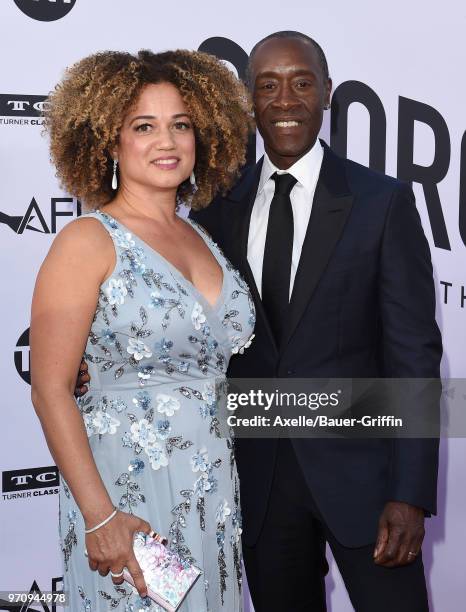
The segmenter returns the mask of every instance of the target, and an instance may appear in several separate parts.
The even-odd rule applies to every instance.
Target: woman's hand
[[[133,542],[134,534],[139,531],[149,534],[151,530],[150,524],[137,516],[119,511],[114,518],[94,532],[86,535],[86,548],[90,568],[94,571],[98,570],[101,576],[106,576],[109,571],[118,575],[126,567],[133,578],[135,586],[141,597],[147,597],[147,588],[142,571],[135,557],[133,549]],[[116,578],[112,577],[113,584],[123,584],[123,577]]]
[[[90,381],[90,376],[88,372],[88,366],[86,360],[82,359],[79,370],[75,388],[74,393],[75,397],[78,398],[86,394],[88,390],[88,386],[87,385]]]

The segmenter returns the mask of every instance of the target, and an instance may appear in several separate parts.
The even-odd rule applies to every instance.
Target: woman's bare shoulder
[[[84,272],[85,268],[90,268],[104,278],[107,272],[113,268],[116,258],[112,239],[103,225],[97,218],[85,215],[68,223],[57,235],[50,249],[47,259],[65,258],[71,267],[78,264]]]

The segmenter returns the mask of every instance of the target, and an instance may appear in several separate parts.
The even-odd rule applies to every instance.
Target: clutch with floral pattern
[[[148,596],[161,607],[168,612],[176,612],[202,572],[199,568],[183,560],[176,554],[172,552],[160,541],[142,532],[135,534],[133,547],[136,558],[143,572],[148,590]],[[123,578],[134,587],[134,582],[129,572],[125,569]]]

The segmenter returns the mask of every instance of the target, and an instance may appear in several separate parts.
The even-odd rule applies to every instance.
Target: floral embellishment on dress
[[[217,418],[218,408],[217,404],[218,402],[218,397],[217,388],[215,384],[210,383],[206,383],[203,390],[202,395],[203,402],[199,405],[199,409],[201,417],[205,420],[209,415],[213,421],[210,422],[218,422]]]
[[[157,442],[154,442],[147,445],[145,449],[146,454],[149,458],[151,465],[154,470],[157,470],[168,465],[168,458],[162,445]]]
[[[156,408],[158,412],[167,416],[174,416],[175,411],[179,410],[180,406],[179,400],[171,396],[164,394],[158,393],[155,399],[156,404]]]
[[[216,510],[216,515],[215,515],[217,523],[224,523],[226,519],[226,517],[230,515],[231,513],[231,508],[230,508],[226,499],[225,499],[221,502],[220,502]]]
[[[202,418],[205,419],[209,416],[211,417],[209,432],[217,437],[221,437],[220,424],[217,417],[218,409],[218,397],[221,392],[222,383],[215,385],[208,382],[204,387],[202,394],[199,390],[186,386],[177,387],[175,390],[180,392],[185,398],[199,400],[199,411]]]
[[[129,610],[124,612],[144,612],[147,610],[152,610],[154,607],[154,612],[162,612],[162,608],[156,604],[148,597],[142,598],[138,595],[134,602],[134,606]]]
[[[157,438],[163,440],[167,439],[170,435],[172,430],[169,420],[165,419],[166,420],[158,420],[156,423],[156,434]]]
[[[144,275],[147,271],[146,264],[141,260],[145,259],[145,254],[141,248],[138,247],[131,250],[126,251],[126,255],[129,261],[131,271],[139,275]]]
[[[113,233],[116,240],[118,246],[123,247],[121,248],[129,249],[135,246],[135,242],[132,238],[132,234],[129,232],[124,232],[119,229],[115,229]]]
[[[122,437],[122,442],[124,447],[132,448],[137,456],[144,451],[148,458],[153,469],[157,470],[168,465],[170,456],[174,447],[183,450],[189,448],[193,443],[188,440],[183,440],[183,436],[175,436],[170,437],[171,431],[171,426],[168,419],[158,421],[153,424],[154,408],[150,408],[146,413],[145,418],[138,420],[132,413],[127,413],[127,416],[131,422],[130,431],[125,433]],[[162,402],[164,406],[170,413],[170,406],[178,405],[177,410],[179,407],[179,401],[169,396],[165,396],[169,401]]]
[[[138,444],[143,448],[149,446],[156,441],[156,435],[150,422],[144,418],[140,420],[133,423],[130,428],[131,436],[132,440]]]
[[[138,372],[139,386],[143,387],[146,383],[146,381],[150,379],[152,375],[155,371],[155,367],[148,365],[150,366],[139,367]]]
[[[203,311],[202,305],[195,301],[191,315],[191,320],[195,329],[200,330],[202,325],[206,322],[206,317]]]
[[[171,524],[168,533],[170,537],[169,549],[179,555],[180,558],[190,563],[196,564],[196,561],[186,543],[183,530],[186,526],[186,515],[191,511],[191,498],[193,494],[193,491],[189,489],[184,489],[180,491],[183,500],[175,506],[171,511],[175,518]]]
[[[106,434],[115,434],[121,423],[118,419],[109,414],[109,410],[112,409],[118,412],[122,412],[126,408],[126,404],[119,398],[109,400],[106,396],[102,396],[99,402],[95,406],[92,402],[94,397],[91,396],[87,397],[82,397],[77,400],[78,407],[82,415],[88,437],[99,434],[99,438]]]
[[[119,397],[115,398],[117,399],[113,398],[108,401],[108,405],[112,408],[118,413],[120,413],[127,408],[126,403]]]
[[[206,472],[208,465],[208,457],[207,450],[204,445],[200,450],[193,455],[190,460],[193,472],[197,472],[199,471]]]
[[[92,610],[91,600],[87,597],[85,592],[84,591],[81,586],[78,586],[78,591],[80,596],[82,600],[82,608],[81,608],[83,612],[91,612]]]
[[[128,472],[122,472],[115,482],[115,486],[122,487],[124,491],[120,499],[118,506],[120,510],[124,510],[131,514],[133,513],[134,508],[138,506],[138,502],[145,503],[146,499],[143,493],[141,493],[139,484],[132,479],[131,476],[140,473],[144,467],[144,462],[136,458],[128,467]]]
[[[203,390],[202,395],[203,400],[205,401],[208,406],[211,406],[215,404],[217,400],[217,392],[216,387],[214,384],[210,383],[206,383]]]
[[[162,338],[161,341],[155,343],[154,347],[155,349],[155,358],[164,366],[165,374],[172,375],[177,371],[183,373],[188,372],[189,367],[189,363],[183,360],[179,361],[170,354],[173,347],[173,341]],[[180,357],[185,358],[191,356],[186,354],[181,354]]]
[[[209,461],[206,447],[202,447],[190,458],[191,465],[193,473],[199,473],[198,477],[194,483],[193,488],[193,493],[198,496],[196,507],[199,514],[201,530],[205,530],[205,495],[215,493],[218,486],[218,481],[214,474],[214,468],[219,468],[222,464],[222,459],[218,458],[214,461]]]
[[[211,337],[211,327],[207,324],[203,324],[200,330],[200,336],[191,335],[187,338],[192,345],[197,345],[198,353],[196,358],[199,369],[206,376],[209,372],[209,364],[211,364],[212,359],[215,355],[216,359],[215,364],[211,365],[218,371],[224,374],[225,368],[225,357],[223,353],[218,350],[219,344],[217,340]],[[186,354],[185,357],[191,357],[191,354]]]
[[[98,590],[97,592],[99,596],[105,600],[106,604],[104,604],[107,610],[113,610],[120,607],[120,604],[124,605],[124,612],[142,612],[146,610],[152,610],[151,603],[146,603],[144,606],[144,600],[139,597],[136,590],[128,585],[114,585],[113,586],[115,593],[112,595],[103,590]],[[146,597],[147,602],[151,602],[150,598]],[[134,604],[130,602],[134,599]]]
[[[248,340],[243,345],[243,339],[237,335],[232,338],[232,354],[243,354],[245,349],[250,347],[255,336],[255,334],[251,334]]]
[[[162,329],[167,329],[170,322],[170,317],[173,310],[177,311],[180,317],[184,319],[185,313],[185,307],[181,300],[182,288],[181,286],[177,284],[179,295],[178,299],[171,297],[165,299],[159,291],[150,292],[150,301],[148,307],[152,309],[164,309],[165,311],[162,320]],[[169,286],[172,291],[174,291],[170,284]]]
[[[116,433],[117,429],[121,423],[118,419],[116,419],[110,415],[106,411],[98,410],[92,414],[92,419],[89,424],[92,430],[92,433],[94,433],[102,435],[107,433],[112,434]],[[86,427],[89,425],[86,423]]]
[[[128,471],[137,474],[141,473],[145,466],[144,461],[139,458],[130,461],[130,463],[128,467]]]
[[[74,547],[78,546],[77,545],[77,537],[75,531],[76,522],[77,514],[75,510],[68,511],[68,530],[66,535],[63,541],[62,548],[63,558],[64,556],[65,571],[69,571],[69,561]]]
[[[152,352],[149,348],[145,343],[138,339],[129,338],[128,341],[127,351],[136,361],[140,361],[144,358],[149,358],[152,356]]]
[[[123,280],[119,279],[111,278],[108,282],[107,286],[104,290],[104,292],[110,305],[122,305],[125,301],[124,299],[128,292]]]
[[[238,480],[235,476],[234,481],[235,485],[234,488],[234,509],[232,515],[232,521],[233,533],[231,534],[230,541],[233,552],[233,559],[238,587],[238,588],[241,593],[242,583],[242,573],[241,562],[240,543],[240,539],[242,532],[242,520],[239,502],[239,487]]]
[[[101,331],[101,340],[108,346],[114,346],[116,342],[116,335],[110,328],[106,328]]]
[[[218,563],[219,571],[220,591],[222,606],[224,602],[224,593],[226,590],[226,579],[228,575],[226,568],[224,545],[225,541],[225,523],[227,516],[231,515],[231,510],[226,500],[222,500],[219,504],[216,510],[216,522],[217,520],[216,536],[218,548]]]
[[[132,400],[134,405],[135,405],[139,408],[145,411],[151,407],[151,398],[150,394],[146,391],[139,391],[136,395]]]
[[[165,303],[165,300],[158,291],[154,291],[156,292],[151,292],[150,297],[149,308],[153,308],[154,309],[163,307]]]
[[[114,378],[118,380],[125,372],[125,367],[129,365],[138,372],[141,386],[145,383],[145,371],[149,374],[146,378],[150,378],[149,370],[151,366],[140,366],[139,362],[145,357],[153,354],[142,339],[150,336],[154,332],[146,327],[148,320],[147,311],[141,306],[138,311],[142,323],[131,322],[130,331],[131,335],[120,331],[114,332],[109,328],[103,329],[100,336],[92,328],[89,334],[90,344],[99,348],[103,352],[103,357],[87,350],[84,355],[85,359],[95,364],[100,364],[100,371],[105,372],[117,366],[114,372]],[[104,295],[97,308],[96,317],[101,314],[106,324],[111,325],[106,309],[108,301]],[[128,339],[128,346],[126,352],[119,338],[123,335]],[[114,316],[118,317],[118,310],[114,304],[111,311]],[[143,377],[139,375],[142,370]]]

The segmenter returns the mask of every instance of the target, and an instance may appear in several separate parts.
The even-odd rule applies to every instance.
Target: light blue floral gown
[[[214,306],[170,263],[120,223],[104,212],[98,211],[86,215],[101,221],[113,240],[117,256],[117,263],[110,278],[103,283],[85,354],[91,377],[90,391],[78,401],[96,464],[115,507],[147,520],[156,531],[168,537],[170,548],[202,569],[203,573],[181,606],[182,612],[236,612],[242,609],[239,487],[232,440],[221,433],[217,401],[218,383],[223,380],[231,355],[246,349],[251,340],[255,317],[253,301],[245,282],[202,228],[192,221],[188,221],[202,237],[223,269],[223,288]],[[110,577],[91,571],[84,553],[85,543],[83,518],[63,477],[60,492],[59,533],[64,565],[64,589],[69,593],[71,612],[161,610],[150,600],[142,600],[129,584],[114,586]]]

